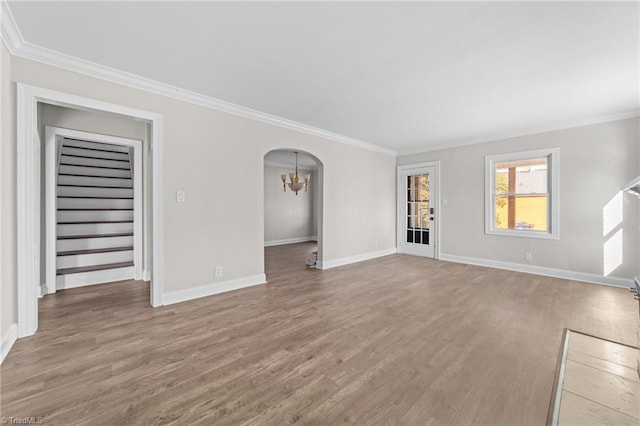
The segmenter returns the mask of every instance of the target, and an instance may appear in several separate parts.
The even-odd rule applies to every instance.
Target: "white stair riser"
[[[78,239],[57,240],[56,245],[56,251],[60,252],[65,251],[85,250],[129,246],[133,246],[133,236],[125,236],[123,237],[104,237],[100,238]]]
[[[97,208],[120,209],[132,209],[134,206],[133,199],[95,199],[73,198],[57,198],[57,209],[82,208]]]
[[[93,186],[117,187],[128,188],[132,188],[132,180],[130,179],[106,178],[96,177],[72,176],[58,175],[58,185],[70,185]]]
[[[71,187],[57,187],[57,196],[69,196],[102,197],[108,196],[109,197],[133,197],[133,189],[129,188],[93,188]]]
[[[68,164],[85,166],[108,167],[120,169],[130,169],[129,163],[118,161],[100,159],[88,158],[73,157],[62,155],[60,161],[62,166]]]
[[[56,276],[56,286],[57,290],[61,290],[84,286],[87,285],[98,284],[129,279],[134,279],[134,267],[127,267],[125,268],[121,268],[72,274],[62,275]]]
[[[65,236],[97,234],[106,234],[128,232],[133,232],[133,223],[108,223],[104,224],[93,224],[71,225],[57,225],[57,236]]]
[[[125,153],[117,153],[101,151],[81,149],[63,146],[62,151],[62,155],[73,155],[87,157],[97,158],[101,159],[124,160],[129,160],[129,155]]]
[[[127,220],[133,220],[133,211],[108,210],[110,211],[59,211],[57,214],[57,222],[75,222],[104,221]]]
[[[61,165],[59,168],[59,173],[65,174],[88,175],[92,175],[104,177],[124,177],[131,178],[131,170],[125,170],[115,169],[86,167],[80,166],[75,166]]]
[[[56,265],[57,269],[100,265],[133,261],[133,250],[127,251],[103,253],[61,256],[57,256]]]
[[[129,153],[130,148],[125,146],[120,145],[116,145],[104,143],[83,141],[79,140],[64,139],[64,146],[72,147],[89,148],[100,149],[112,151],[116,151],[125,153]]]

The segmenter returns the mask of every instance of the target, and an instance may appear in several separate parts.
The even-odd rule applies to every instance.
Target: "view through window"
[[[547,157],[533,159],[499,162],[495,163],[495,205],[494,228],[500,229],[548,231],[547,207],[548,203],[548,161]]]
[[[532,151],[485,156],[486,168],[485,233],[496,235],[557,239],[559,235],[558,230],[558,198],[559,148],[550,148]]]

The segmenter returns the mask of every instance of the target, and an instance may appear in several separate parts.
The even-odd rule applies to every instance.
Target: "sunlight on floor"
[[[566,354],[558,381],[559,406],[556,407],[553,425],[640,425],[640,379],[636,370],[638,355],[638,349],[574,332],[568,331]]]

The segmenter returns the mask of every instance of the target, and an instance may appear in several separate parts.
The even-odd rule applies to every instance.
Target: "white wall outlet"
[[[180,190],[176,192],[176,201],[179,202],[184,202],[185,200],[185,191],[181,190]]]
[[[222,277],[223,273],[223,269],[222,266],[216,266],[214,272],[214,277]]]
[[[525,261],[531,261],[532,259],[532,253],[530,252],[526,252],[525,251],[524,256]]]

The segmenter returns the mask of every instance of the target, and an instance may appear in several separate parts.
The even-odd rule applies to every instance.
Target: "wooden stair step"
[[[77,235],[63,236],[58,236],[57,239],[59,240],[76,239],[80,239],[101,238],[114,237],[133,236],[133,232],[124,232],[122,233],[100,234]]]
[[[94,224],[98,224],[119,223],[131,223],[135,222],[132,220],[101,220],[99,221],[65,221],[61,222],[61,221],[57,222],[58,225],[73,225]]]
[[[58,176],[65,176],[86,177],[100,178],[109,179],[126,179],[130,180],[133,178],[131,177],[114,176],[96,175],[83,174],[63,173],[58,173]]]
[[[70,251],[66,251],[58,252],[56,256],[82,255],[87,254],[94,254],[114,252],[123,251],[129,251],[133,250],[133,246],[125,246],[121,247],[116,247],[96,249],[74,250]]]
[[[60,162],[60,165],[68,166],[85,167],[95,168],[102,169],[123,170],[131,170],[130,167],[121,167],[105,166],[101,166],[82,164],[77,164]]]
[[[56,275],[65,275],[69,274],[89,272],[121,268],[127,267],[134,266],[134,262],[119,262],[121,263],[116,263],[97,265],[80,267],[66,268],[56,270]]]
[[[131,211],[134,209],[132,208],[58,208],[57,211]]]
[[[97,160],[102,160],[113,161],[124,162],[129,163],[129,160],[121,159],[105,158],[90,156],[73,154],[63,153],[62,152],[61,157],[85,158]]]
[[[58,195],[57,198],[61,198],[80,199],[119,199],[117,200],[124,199],[133,199],[133,197],[113,196],[86,196]]]
[[[133,189],[133,187],[116,186],[96,185],[87,185],[67,184],[57,184],[57,187],[71,187],[92,188],[99,188],[120,189]]]

